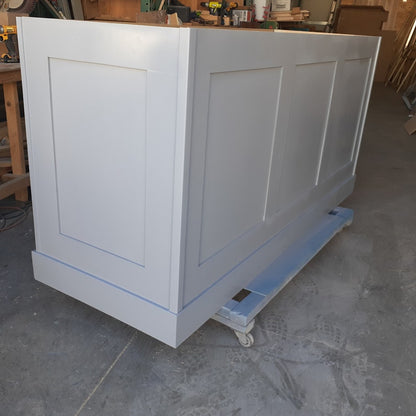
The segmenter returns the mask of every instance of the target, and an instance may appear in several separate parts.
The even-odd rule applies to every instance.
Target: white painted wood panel
[[[278,191],[279,209],[292,204],[302,195],[317,185],[318,176],[321,163],[324,142],[326,137],[326,131],[333,89],[336,66],[336,62],[317,63],[296,65],[295,72],[295,82],[289,119],[288,130],[288,138],[285,142],[284,157],[282,171],[281,187]]]
[[[369,67],[375,63],[376,38],[321,35],[290,32],[265,33],[257,32],[237,32],[197,30],[197,44],[193,106],[186,260],[184,282],[184,305],[188,304],[211,287],[293,221],[313,203],[353,179],[352,150],[356,141],[364,101],[371,87],[368,76]],[[217,169],[206,169],[212,143],[210,129],[215,129],[215,137],[221,137],[220,127],[213,127],[213,105],[210,97],[216,94],[212,78],[218,74],[231,73],[238,68],[250,70],[253,84],[264,93],[264,107],[255,93],[251,93],[251,129],[245,128],[246,133],[227,140],[217,140],[224,145],[217,152]],[[216,100],[214,114],[230,114],[230,107],[237,114],[242,125],[247,124],[247,102],[236,99],[230,104],[234,93],[231,85],[229,98]],[[255,156],[247,163],[253,139],[259,145],[256,150],[266,150],[260,161]],[[277,67],[282,77],[273,82],[261,74]],[[246,167],[239,174],[241,180],[236,187],[230,177],[245,163]],[[267,122],[261,119],[258,105],[267,113]],[[345,187],[345,194],[340,193],[337,201],[342,202],[349,192]],[[248,176],[256,168],[255,182],[250,182]],[[208,220],[210,211],[215,212],[216,223]],[[260,212],[265,193],[266,197],[262,218]],[[219,48],[209,48],[213,42],[223,46]],[[241,280],[250,278],[243,273],[241,267]],[[234,154],[227,146],[232,143]],[[211,170],[219,175],[210,177]],[[241,150],[237,160],[232,159]],[[227,169],[222,168],[227,160]],[[239,87],[244,91],[245,83]],[[221,128],[227,124],[222,120]],[[268,174],[263,174],[267,166]]]
[[[202,216],[200,243],[200,263],[201,263],[252,228],[262,222],[266,203],[268,174],[276,120],[277,102],[280,88],[281,68],[266,68],[253,70],[212,73],[209,82],[209,97],[204,168]],[[259,130],[266,134],[258,134]]]
[[[173,346],[179,345],[248,282],[275,260],[283,250],[300,239],[353,190],[355,165],[366,112],[378,46],[378,38],[297,33],[176,28],[24,18],[18,20],[37,249],[33,255],[36,278]]]
[[[62,22],[46,19],[24,19],[20,37],[24,38],[22,65],[29,68],[24,73],[27,93],[26,112],[30,121],[28,127],[32,166],[31,170],[38,251],[101,279],[122,290],[127,290],[168,309],[170,305],[170,264],[172,222],[173,184],[175,153],[176,106],[177,102],[179,31],[128,25],[68,21]],[[161,112],[160,102],[165,104],[169,111]]]
[[[360,120],[362,116],[365,96],[363,92],[368,84],[369,71],[372,63],[369,57],[358,59],[346,59],[340,69],[341,76],[335,93],[331,116],[328,127],[328,135],[334,139],[327,142],[324,154],[320,181],[327,179],[339,169],[354,159],[353,151],[355,144],[358,139]]]
[[[54,152],[56,173],[59,225],[61,234],[128,260],[145,267],[146,167],[146,71],[50,58],[50,81],[54,138]],[[101,124],[91,117],[91,108],[100,115]],[[125,100],[132,105],[122,109],[116,103]],[[118,184],[112,185],[115,176]],[[127,195],[130,202],[125,203]]]

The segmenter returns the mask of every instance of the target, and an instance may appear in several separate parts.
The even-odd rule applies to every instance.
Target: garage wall
[[[408,0],[404,2],[401,0],[342,0],[342,4],[347,5],[359,5],[382,6],[389,12],[389,16],[383,27],[384,30],[397,30],[401,28],[406,21],[409,15],[413,9],[416,9],[416,0]],[[302,0],[301,7],[311,12],[310,18],[315,21],[328,19],[330,7],[333,0]]]
[[[399,30],[406,21],[410,13],[416,6],[416,0],[407,0],[405,3],[401,0],[342,0],[342,4],[360,5],[383,6],[385,10],[389,11],[389,16],[387,22],[384,23],[383,28],[385,30]],[[324,2],[327,0],[319,0],[319,2]]]

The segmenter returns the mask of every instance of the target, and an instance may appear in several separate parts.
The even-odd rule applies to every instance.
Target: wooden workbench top
[[[17,70],[20,70],[20,63],[0,63],[0,71],[1,73],[5,72],[9,72]]]
[[[20,63],[0,63],[0,83],[3,84],[13,82],[21,81]]]

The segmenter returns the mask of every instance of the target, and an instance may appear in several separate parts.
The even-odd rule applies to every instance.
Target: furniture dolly
[[[288,249],[265,270],[249,283],[238,295],[228,302],[214,315],[213,319],[231,328],[235,333],[242,347],[251,347],[254,343],[254,336],[250,333],[254,326],[256,316],[296,275],[333,237],[345,227],[351,225],[353,218],[353,210],[339,207],[329,213],[326,219],[319,224],[307,235]]]

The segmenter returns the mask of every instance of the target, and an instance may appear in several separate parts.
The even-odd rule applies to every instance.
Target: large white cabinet
[[[247,283],[353,191],[354,174],[378,50],[379,38],[308,33],[157,27],[122,24],[23,18],[18,21],[29,150],[36,242],[33,258],[35,278],[173,346],[179,345]]]

